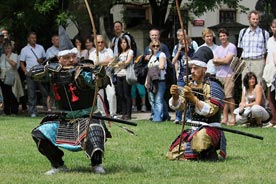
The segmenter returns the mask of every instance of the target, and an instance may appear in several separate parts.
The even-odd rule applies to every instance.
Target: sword
[[[199,127],[204,126],[216,128],[223,131],[230,132],[236,134],[247,136],[253,138],[260,139],[258,140],[263,140],[264,138],[264,137],[257,135],[241,131],[233,129],[225,128],[226,127],[221,127],[205,123],[194,121],[187,121],[186,124],[190,126]]]
[[[93,115],[92,114],[92,119],[97,119],[110,121],[119,123],[133,126],[137,126],[137,123],[132,122],[124,120],[113,118],[103,116]],[[50,111],[52,112],[44,111],[39,112],[42,114],[52,115],[56,115],[62,117],[64,117],[64,120],[67,113],[66,112],[58,111]]]

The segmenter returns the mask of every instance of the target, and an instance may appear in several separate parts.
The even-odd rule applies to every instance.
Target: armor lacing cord
[[[75,119],[75,116],[73,112],[72,114],[73,111],[69,98],[67,91],[63,83],[63,86],[66,96],[69,106],[69,107],[74,119]]]

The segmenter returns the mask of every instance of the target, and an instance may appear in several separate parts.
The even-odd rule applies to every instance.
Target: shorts
[[[233,78],[229,77],[216,77],[223,85],[224,87],[225,99],[232,98],[234,97],[234,83]]]

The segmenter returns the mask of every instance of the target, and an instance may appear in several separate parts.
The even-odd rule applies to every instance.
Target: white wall
[[[218,9],[214,11],[209,11],[204,14],[203,16],[199,17],[194,17],[195,19],[204,20],[205,22],[204,26],[195,26],[191,23],[189,23],[189,35],[192,37],[201,37],[201,33],[204,28],[205,28],[219,24],[219,9]],[[255,5],[257,1],[258,0],[244,0],[239,3],[242,5],[249,8],[250,10],[254,10],[255,9]],[[243,24],[248,25],[248,23],[247,14],[237,12],[237,22]],[[227,9],[227,7],[223,6],[222,5],[222,9]],[[186,2],[188,1],[186,0],[185,0]],[[191,16],[193,16],[192,14]]]

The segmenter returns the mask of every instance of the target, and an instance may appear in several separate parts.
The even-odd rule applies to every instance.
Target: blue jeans
[[[158,83],[158,89],[156,93],[149,92],[149,101],[151,105],[151,110],[152,114],[151,115],[152,121],[159,122],[163,121],[163,120],[168,118],[169,117],[168,108],[165,102],[164,97],[165,92],[166,88],[166,84],[165,81],[161,81],[159,82]]]
[[[176,111],[175,116],[176,116],[175,119],[177,121],[182,121],[182,117],[183,111]],[[190,119],[190,110],[189,107],[186,111],[186,119]],[[183,81],[177,81],[177,85],[183,87],[185,86],[185,82]]]

